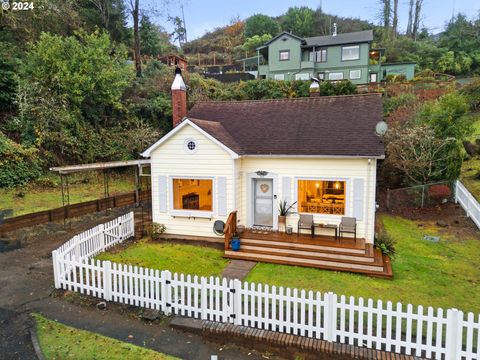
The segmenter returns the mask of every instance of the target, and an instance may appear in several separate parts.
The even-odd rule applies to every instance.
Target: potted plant
[[[285,225],[286,223],[286,217],[289,213],[290,211],[297,202],[292,203],[289,207],[288,204],[286,200],[284,200],[279,202],[279,210],[278,223],[281,224]]]
[[[236,231],[235,233],[233,233],[230,243],[230,246],[233,251],[239,251],[240,249],[240,237]]]

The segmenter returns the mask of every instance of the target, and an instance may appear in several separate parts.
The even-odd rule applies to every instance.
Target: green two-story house
[[[258,55],[258,77],[279,80],[307,80],[314,76],[320,80],[337,81],[346,79],[356,84],[364,84],[382,81],[390,74],[404,74],[408,81],[414,77],[415,63],[405,63],[392,67],[394,64],[381,64],[381,57],[384,49],[373,49],[371,45],[373,40],[373,30],[303,38],[287,32],[281,33],[257,49]]]

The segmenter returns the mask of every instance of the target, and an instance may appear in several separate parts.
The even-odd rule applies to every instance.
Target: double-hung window
[[[309,61],[314,62],[312,61],[319,62],[326,62],[327,60],[327,49],[321,49],[319,50],[310,52],[309,57]]]
[[[290,50],[280,50],[279,53],[279,60],[282,61],[286,61],[290,60]]]
[[[342,47],[342,61],[358,60],[360,57],[360,48],[359,44],[354,46],[346,46]]]

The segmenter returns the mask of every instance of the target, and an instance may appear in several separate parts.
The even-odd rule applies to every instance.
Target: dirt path
[[[30,341],[29,330],[32,324],[29,314],[33,312],[39,312],[50,318],[71,326],[95,332],[114,338],[185,359],[210,359],[210,355],[215,354],[221,359],[239,360],[244,359],[262,359],[262,355],[252,350],[234,347],[223,347],[210,343],[205,343],[200,336],[187,334],[170,328],[167,322],[154,324],[120,314],[111,307],[103,311],[91,306],[87,307],[72,304],[51,296],[54,290],[51,251],[78,233],[124,213],[126,209],[117,209],[107,216],[102,213],[86,216],[70,222],[66,228],[61,224],[52,223],[28,229],[23,229],[7,235],[10,240],[22,240],[22,248],[0,254],[0,359],[36,359]]]

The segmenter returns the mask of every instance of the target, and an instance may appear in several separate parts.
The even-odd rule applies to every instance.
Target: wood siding
[[[191,126],[186,126],[151,153],[152,190],[152,211],[153,221],[165,225],[167,234],[173,234],[210,237],[216,236],[213,232],[213,224],[216,219],[225,221],[229,212],[234,210],[233,191],[233,160],[226,151]],[[171,192],[171,179],[177,176],[185,178],[213,178],[213,211],[210,218],[206,217],[195,217],[172,216]],[[194,153],[187,153],[184,149],[184,143],[187,138],[192,138],[196,140],[199,149]],[[221,193],[221,197],[225,196],[227,200],[226,208],[219,209],[218,203],[218,182],[220,178],[220,190],[226,190],[226,194]],[[160,200],[163,196],[166,190],[167,212],[160,212]],[[166,189],[160,190],[161,178],[166,177]],[[217,214],[220,209],[222,215]]]

